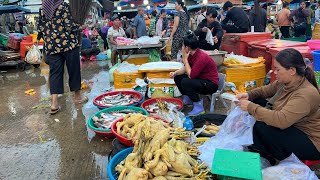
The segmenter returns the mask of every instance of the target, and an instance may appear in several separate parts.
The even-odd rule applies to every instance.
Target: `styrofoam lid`
[[[145,72],[150,71],[162,71],[177,70],[183,67],[184,65],[182,63],[178,62],[150,62],[152,63],[147,63],[142,65],[139,67],[139,71]]]

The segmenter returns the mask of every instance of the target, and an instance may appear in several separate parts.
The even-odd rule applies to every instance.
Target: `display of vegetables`
[[[143,180],[154,179],[158,180],[165,179],[169,180],[174,179],[205,179],[209,178],[209,170],[205,167],[203,163],[199,163],[195,158],[198,154],[197,146],[193,146],[181,139],[188,137],[190,137],[191,133],[182,128],[176,129],[171,127],[165,122],[161,120],[157,120],[153,117],[149,117],[139,114],[128,114],[122,122],[118,122],[117,127],[117,133],[131,139],[134,143],[134,148],[131,154],[128,155],[121,163],[116,166],[115,170],[120,174],[118,180],[129,180],[136,179]]]

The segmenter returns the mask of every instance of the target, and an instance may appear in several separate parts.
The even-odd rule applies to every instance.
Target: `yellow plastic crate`
[[[226,81],[229,82],[233,82],[241,92],[246,91],[253,89],[257,87],[260,87],[264,85],[264,80],[266,75],[265,68],[266,68],[264,64],[261,64],[261,65],[249,67],[239,67],[227,68],[225,69],[226,75]]]
[[[148,72],[146,73],[146,77],[149,79],[159,78],[170,79],[170,71],[163,71],[159,72]]]
[[[143,79],[144,77],[144,73],[135,72],[125,73],[119,72],[115,70],[113,73],[114,77],[114,85],[115,89],[122,89],[133,88],[136,84],[135,82],[137,78]]]
[[[149,59],[149,55],[147,54],[139,54],[137,55],[130,55],[128,59],[126,61],[131,64],[140,65],[147,63],[148,63]]]
[[[165,87],[174,87],[177,85],[173,84],[150,84],[147,86],[156,88]]]

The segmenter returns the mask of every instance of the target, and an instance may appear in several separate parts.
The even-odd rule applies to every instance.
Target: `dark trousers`
[[[175,76],[174,79],[175,83],[177,86],[182,95],[186,95],[194,102],[199,102],[200,100],[199,94],[206,95],[212,94],[217,91],[218,87],[218,85],[217,85],[211,81],[207,80],[197,79],[191,79],[187,76],[189,75],[184,74],[184,75]]]
[[[82,56],[91,55],[98,55],[100,53],[100,49],[96,47],[92,47],[94,48],[84,49],[83,50],[82,48],[81,53]]]
[[[299,27],[295,27],[294,32],[294,36],[297,37],[303,36],[307,34],[306,33],[307,26],[297,26]]]
[[[253,128],[253,139],[254,143],[251,147],[252,150],[260,153],[262,156],[267,158],[271,156],[279,160],[282,160],[288,157],[293,153],[301,160],[320,160],[320,154],[312,142],[306,134],[297,128],[292,126],[284,130],[267,125],[263,122],[257,121]],[[264,107],[267,103],[267,101],[263,99],[258,99],[253,102]]]
[[[225,30],[226,30],[227,33],[244,33],[248,32],[249,29],[247,28],[240,28],[234,25],[230,24],[221,24],[222,28]]]
[[[79,48],[77,48],[70,51],[52,55],[45,55],[45,62],[49,65],[50,71],[49,77],[50,85],[50,93],[53,94],[63,94],[64,92],[64,69],[65,63],[67,68],[69,76],[69,86],[71,91],[76,91],[80,90],[81,84],[80,60],[80,55]]]
[[[290,31],[290,26],[283,26],[279,28],[281,29],[280,30],[283,38],[289,38],[290,36],[289,29]]]
[[[221,38],[220,40],[219,38],[218,43],[216,43],[213,45],[212,45],[206,42],[208,41],[204,40],[203,42],[203,40],[199,41],[199,48],[205,50],[215,50],[215,49],[219,50],[221,43]]]
[[[254,144],[252,145],[252,149],[260,153],[262,157],[271,156],[279,160],[282,160],[288,157],[293,153],[301,160],[320,160],[320,153],[312,142],[306,134],[297,128],[292,126],[283,130],[278,128],[273,127],[268,125],[263,122],[257,121],[253,128],[253,138]]]

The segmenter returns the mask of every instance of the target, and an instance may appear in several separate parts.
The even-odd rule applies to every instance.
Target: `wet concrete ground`
[[[99,110],[92,105],[91,101],[83,106],[74,104],[71,93],[65,88],[65,95],[59,98],[60,105],[62,106],[62,111],[53,116],[48,114],[48,109],[50,104],[49,91],[47,83],[48,75],[48,66],[42,66],[41,69],[30,68],[24,72],[19,72],[15,69],[7,70],[0,75],[3,76],[4,84],[0,81],[0,152],[0,179],[28,179],[32,180],[39,179],[107,179],[106,167],[108,163],[108,155],[111,150],[111,140],[94,136],[95,133],[89,130],[86,125],[86,119]],[[101,90],[109,86],[108,77],[108,73],[104,73],[107,67],[104,62],[98,62],[101,64],[93,63],[89,63],[85,64],[82,72],[83,79],[93,80],[94,84],[94,90],[88,95],[91,99],[95,96],[102,93]],[[31,96],[25,95],[24,92],[31,88],[35,89],[37,95]]]
[[[82,75],[83,79],[90,80],[93,85],[91,90],[84,91],[89,98],[88,104],[80,105],[75,105],[72,99],[73,94],[69,92],[66,84],[65,94],[58,99],[62,108],[61,112],[53,116],[48,114],[50,102],[50,97],[48,85],[48,67],[44,65],[39,69],[30,68],[23,72],[13,69],[0,69],[0,176],[0,180],[5,179],[21,179],[25,180],[46,179],[108,179],[106,169],[108,162],[108,156],[112,149],[112,140],[95,136],[94,132],[87,128],[86,121],[92,114],[99,110],[92,105],[92,99],[96,96],[102,94],[104,90],[110,86],[109,82],[108,67],[106,62],[87,62],[83,64]],[[216,108],[216,112],[221,113],[226,113],[226,109],[222,108],[222,104],[218,102]],[[25,95],[24,92],[31,88],[35,90],[36,94],[32,96]]]

